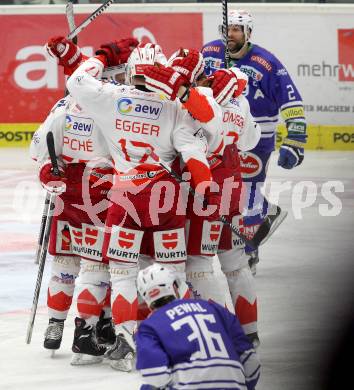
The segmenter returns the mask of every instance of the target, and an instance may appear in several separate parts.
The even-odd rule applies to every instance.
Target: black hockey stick
[[[27,330],[26,341],[27,344],[30,344],[32,336],[34,324],[42,281],[44,269],[47,253],[50,234],[51,229],[52,219],[54,208],[54,203],[56,194],[50,192],[48,211],[46,217],[46,221],[43,236],[43,240],[40,253],[39,260],[39,265],[35,289],[34,293],[32,306]],[[47,144],[48,150],[53,168],[53,175],[60,176],[56,157],[55,152],[53,132],[48,132],[47,137]]]
[[[222,33],[223,37],[223,41],[225,45],[225,68],[228,69],[229,67],[230,59],[230,55],[228,47],[228,1],[226,0],[222,0],[222,6],[223,22]]]
[[[78,26],[72,31],[68,34],[67,38],[68,40],[72,40],[94,20],[108,8],[115,0],[107,0],[97,9],[88,17]]]
[[[39,264],[39,258],[41,251],[43,241],[44,233],[48,211],[50,194],[47,192],[43,209],[39,236],[38,238],[37,249],[35,259],[35,264]],[[65,11],[69,29],[69,31],[74,31],[76,27],[75,23],[74,14],[73,4],[73,0],[68,0]],[[74,44],[77,44],[77,35],[72,40]],[[65,89],[65,97],[69,93],[67,89]]]

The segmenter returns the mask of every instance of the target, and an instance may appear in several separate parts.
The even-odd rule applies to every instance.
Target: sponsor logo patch
[[[246,152],[240,152],[239,155],[240,155],[241,173],[243,178],[251,178],[256,176],[261,172],[262,166],[262,162],[260,158],[256,155],[252,153]]]
[[[117,102],[117,110],[119,114],[123,115],[139,117],[146,118],[154,120],[158,119],[161,113],[163,106],[163,104],[159,102],[148,101],[141,99],[133,98],[135,99],[129,98],[120,98]]]
[[[249,78],[251,78],[256,81],[260,81],[263,77],[263,75],[260,71],[253,67],[249,66],[242,65],[240,68],[241,71],[248,75]]]
[[[75,135],[79,136],[83,136],[87,137],[91,136],[93,128],[93,120],[89,118],[76,117],[71,115],[66,115],[66,116],[65,132]]]

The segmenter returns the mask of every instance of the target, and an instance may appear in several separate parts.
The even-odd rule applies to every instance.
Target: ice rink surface
[[[260,355],[263,366],[261,380],[256,390],[313,390],[320,389],[319,379],[330,354],[353,307],[354,189],[354,152],[322,152],[306,152],[303,165],[288,172],[276,166],[276,154],[272,160],[269,169],[269,176],[272,182],[289,186],[280,196],[279,205],[290,213],[282,226],[260,251],[261,260],[256,278],[258,290],[259,312]],[[139,388],[140,383],[138,373],[120,373],[111,369],[107,363],[95,366],[70,367],[74,309],[66,322],[62,347],[52,359],[42,346],[44,332],[48,321],[45,305],[45,295],[51,259],[46,265],[40,302],[31,345],[25,345],[25,337],[38,267],[33,262],[42,209],[44,194],[36,181],[36,166],[29,161],[25,150],[2,149],[0,163],[0,389],[96,390],[105,389],[133,390]],[[328,204],[327,216],[320,215],[325,211]],[[277,188],[272,187],[272,196]],[[303,204],[310,205],[300,210]]]

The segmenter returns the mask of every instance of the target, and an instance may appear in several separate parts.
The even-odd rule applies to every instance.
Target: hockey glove
[[[187,88],[180,88],[183,87],[188,87],[189,83],[187,79],[179,73],[173,70],[172,68],[163,66],[162,65],[158,67],[149,65],[144,67],[144,72],[145,84],[146,88],[152,91],[164,94],[167,98],[173,101],[179,93],[183,95]]]
[[[307,136],[306,133],[306,122],[287,122],[288,136],[284,140],[282,145],[280,146],[278,162],[278,165],[286,169],[291,169],[301,164],[304,158],[304,146],[306,143]]]
[[[59,177],[53,174],[53,170],[51,162],[47,160],[39,169],[39,179],[44,189],[51,193],[58,194],[65,192],[66,188],[66,183],[65,172],[63,164],[58,160],[58,164],[60,175]]]
[[[218,104],[222,105],[226,105],[230,100],[233,96],[238,87],[238,81],[236,75],[232,71],[225,69],[220,69],[215,72],[209,79],[211,82],[211,88],[213,91],[213,95]]]
[[[106,66],[110,67],[126,63],[132,51],[138,46],[139,42],[134,38],[126,38],[118,41],[114,41],[104,44],[102,44],[95,54],[98,55],[104,55],[106,60]]]
[[[194,49],[185,49],[181,48],[179,51],[172,55],[168,62],[168,66],[170,66],[176,71],[187,78],[187,79],[191,84],[197,80],[200,75],[204,72],[204,62],[202,54],[198,51]]]
[[[72,42],[61,36],[57,36],[52,38],[46,43],[45,47],[49,55],[57,59],[59,65],[64,66],[64,74],[70,76],[76,69],[82,60],[83,58],[80,48]]]

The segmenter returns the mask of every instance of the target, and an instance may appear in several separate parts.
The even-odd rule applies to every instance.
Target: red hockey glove
[[[66,188],[66,181],[64,168],[62,164],[58,161],[60,177],[53,175],[53,170],[51,162],[47,160],[39,169],[39,179],[42,185],[47,191],[52,193],[59,194],[65,192]]]
[[[110,67],[126,63],[132,51],[138,46],[139,42],[134,38],[127,38],[116,41],[114,41],[104,44],[103,43],[97,51],[96,50],[96,55],[104,55],[106,59],[106,66]]]
[[[247,87],[248,81],[248,76],[243,72],[239,69],[235,67],[230,68],[230,70],[236,75],[237,79],[237,88],[234,93],[233,97],[235,98],[241,95],[246,87]]]
[[[198,77],[204,72],[204,63],[202,54],[198,51],[194,49],[182,49],[182,47],[179,51],[172,55],[168,62],[168,66],[170,66],[176,71],[185,76],[188,80],[191,83],[195,82]]]
[[[52,38],[46,43],[45,47],[47,51],[50,56],[55,58],[58,60],[58,64],[64,67],[64,73],[69,76],[74,72],[82,60],[82,54],[80,48],[72,42],[61,36],[57,36]]]
[[[189,84],[185,77],[171,68],[163,66],[162,65],[158,67],[149,65],[144,67],[144,71],[145,85],[149,90],[156,92],[161,93],[165,95],[171,100],[175,100],[181,86],[189,87]]]
[[[215,72],[209,79],[211,82],[211,88],[213,91],[213,95],[218,104],[222,105],[226,105],[233,96],[235,91],[238,87],[236,75],[232,71],[225,69],[220,69]]]

